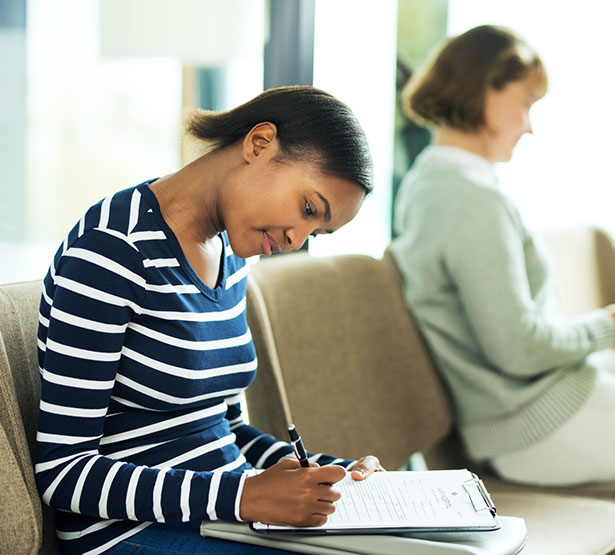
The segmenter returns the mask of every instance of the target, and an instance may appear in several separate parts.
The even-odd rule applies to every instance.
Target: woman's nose
[[[311,226],[306,225],[302,227],[294,227],[287,230],[285,234],[286,243],[288,247],[287,251],[288,250],[297,250],[301,248],[313,230],[312,230]]]

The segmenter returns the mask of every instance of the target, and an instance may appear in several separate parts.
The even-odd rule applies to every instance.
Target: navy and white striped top
[[[44,280],[38,339],[42,386],[37,442],[36,478],[43,501],[57,509],[57,531],[64,553],[101,553],[155,521],[173,523],[211,519],[238,520],[240,497],[246,473],[250,468],[267,468],[292,451],[288,445],[244,423],[240,408],[241,393],[253,380],[258,363],[245,316],[247,264],[233,253],[223,232],[224,253],[218,287],[213,289],[204,284],[189,265],[174,234],[163,219],[156,198],[147,183],[116,193],[90,208],[62,243]],[[319,463],[344,462],[322,454]]]

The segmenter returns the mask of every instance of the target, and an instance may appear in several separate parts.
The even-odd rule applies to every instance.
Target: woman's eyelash
[[[308,200],[305,200],[305,203],[304,208],[306,216],[311,217],[315,216],[315,211],[310,204]],[[315,237],[319,234],[317,233],[319,232],[315,231],[311,233],[310,234],[311,237]]]

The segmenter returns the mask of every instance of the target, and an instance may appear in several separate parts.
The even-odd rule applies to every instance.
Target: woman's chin
[[[513,153],[511,152],[506,155],[502,157],[501,162],[507,162],[511,161],[512,157],[513,157]]]
[[[232,251],[233,249],[233,254],[241,258],[246,259],[257,255],[261,255],[263,253],[251,251],[245,251],[244,249],[240,249],[236,250],[231,246]]]
[[[495,163],[504,163],[508,162],[512,159],[513,155],[513,150],[509,150],[511,151],[502,152],[498,153],[493,156],[492,155],[491,161]]]

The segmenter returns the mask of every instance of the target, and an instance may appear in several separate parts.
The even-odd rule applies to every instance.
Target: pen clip
[[[492,515],[496,515],[496,508],[486,489],[482,480],[475,475],[473,477],[463,482],[463,486],[470,499],[470,500],[475,511],[489,510]],[[468,488],[467,484],[472,483],[480,494],[485,504],[485,507],[477,507],[475,503],[471,492]]]
[[[293,450],[294,454],[298,460],[301,460],[301,454],[297,446],[298,441],[290,441],[291,446]]]
[[[301,438],[296,429],[294,425],[288,425],[288,431],[290,443],[296,457],[299,461],[302,467],[310,467],[310,463]]]

